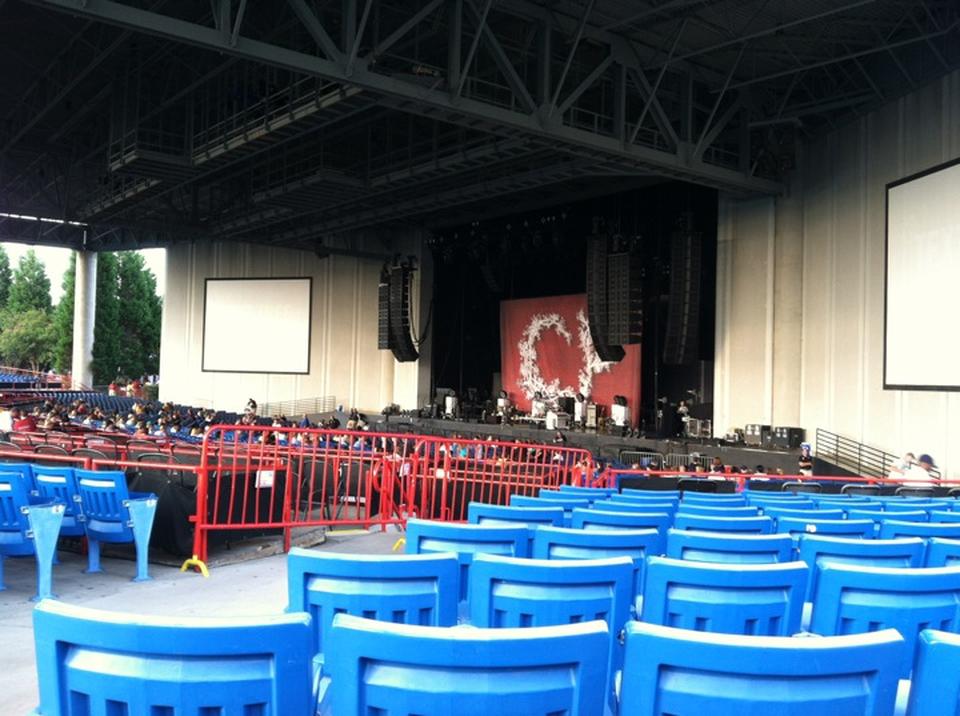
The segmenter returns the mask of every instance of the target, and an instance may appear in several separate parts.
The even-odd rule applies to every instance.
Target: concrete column
[[[72,374],[74,388],[78,385],[89,387],[93,385],[92,361],[93,356],[94,330],[96,301],[97,253],[90,251],[76,251],[76,261],[73,330]]]

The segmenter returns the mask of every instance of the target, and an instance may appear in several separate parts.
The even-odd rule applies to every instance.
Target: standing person
[[[937,483],[938,479],[932,474],[932,470],[937,468],[934,459],[928,454],[921,454],[917,460],[904,475],[905,480],[902,485],[909,486],[918,486],[925,487]]]
[[[798,465],[799,475],[804,476],[813,476],[813,458],[811,452],[811,445],[805,442],[800,445],[801,451],[798,460]]]
[[[902,479],[911,469],[913,465],[917,462],[916,457],[912,452],[908,452],[898,461],[894,462],[891,466],[888,474],[888,478],[894,480]]]

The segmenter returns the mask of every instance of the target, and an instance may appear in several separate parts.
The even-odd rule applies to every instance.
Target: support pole
[[[97,253],[90,251],[76,251],[75,287],[74,300],[72,368],[72,379],[74,390],[79,386],[91,387],[93,383],[92,368],[96,298]]]

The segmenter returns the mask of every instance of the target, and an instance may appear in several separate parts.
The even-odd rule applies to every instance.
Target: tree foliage
[[[147,269],[142,255],[132,252],[119,253],[118,273],[119,321],[120,334],[118,364],[122,375],[131,377],[159,373],[159,353],[162,305],[156,293],[156,280],[153,274]]]
[[[45,266],[31,248],[20,258],[17,268],[13,272],[6,308],[10,311],[17,313],[22,313],[35,309],[48,314],[51,309],[50,282],[46,273]]]
[[[0,353],[6,362],[19,367],[27,367],[37,372],[49,364],[56,341],[56,330],[50,319],[49,312],[33,308],[24,311],[14,311],[9,309],[4,312],[2,323],[3,328],[0,332]]]
[[[118,262],[115,254],[107,252],[98,253],[96,287],[96,307],[94,329],[93,359],[92,364],[94,383],[100,385],[108,383],[117,377],[119,371],[120,333],[119,318],[120,312],[118,294],[119,283],[118,276]]]
[[[63,277],[62,284],[63,293],[60,301],[54,310],[53,321],[56,331],[56,342],[53,353],[52,362],[55,370],[62,373],[69,372],[71,368],[72,360],[74,298],[76,271],[76,253],[71,253],[68,267]]]
[[[0,245],[0,310],[6,306],[9,296],[12,279],[12,273],[9,256],[4,248]]]

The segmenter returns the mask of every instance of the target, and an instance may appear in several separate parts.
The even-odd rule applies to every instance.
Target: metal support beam
[[[572,91],[560,105],[558,108],[559,115],[563,115],[582,95],[587,90],[603,75],[613,62],[613,55],[608,55],[585,79]]]
[[[693,155],[695,158],[699,159],[708,144],[704,143],[709,133],[715,115],[727,91],[731,81],[738,68],[746,47],[746,42],[740,48],[736,59],[730,69],[722,89],[718,96],[704,125],[703,130],[694,150]]]
[[[595,0],[586,0],[585,7],[574,37],[560,77],[555,90],[548,112],[548,117],[552,115],[553,111],[556,106],[574,57],[581,41],[586,24],[593,7]]]
[[[504,136],[538,138],[546,140],[557,150],[581,156],[592,156],[597,161],[614,162],[640,173],[654,173],[701,183],[736,192],[777,194],[783,190],[779,183],[754,177],[748,177],[735,170],[693,161],[677,153],[636,145],[625,147],[617,138],[560,124],[544,126],[537,117],[471,98],[451,98],[448,93],[358,67],[351,78],[346,77],[340,64],[311,54],[240,36],[235,47],[229,47],[215,29],[108,0],[87,0],[85,6],[77,6],[73,0],[35,0],[38,4],[75,14],[91,17],[136,30],[304,74],[322,77],[366,90],[382,104]]]
[[[367,62],[370,62],[383,55],[392,47],[415,27],[438,8],[446,0],[431,0],[427,4],[414,13],[399,27],[386,38],[376,44],[372,51],[363,59]]]
[[[528,113],[535,111],[536,105],[524,82],[517,73],[515,68],[495,35],[487,23],[481,23],[482,37],[486,46],[490,51],[498,67],[524,111]],[[479,14],[473,0],[467,0],[467,5],[475,20],[479,22]]]
[[[550,99],[552,87],[552,25],[542,21],[539,28],[538,41],[537,92],[537,102],[541,107],[545,107]]]
[[[626,105],[627,83],[627,72],[625,67],[621,64],[617,63],[614,68],[614,106],[613,110],[614,130],[614,136],[622,141],[626,140]]]
[[[448,10],[448,50],[447,73],[447,85],[448,89],[459,87],[461,79],[463,4],[463,0],[447,0]]]
[[[458,97],[461,95],[469,75],[469,72],[482,35],[483,28],[492,5],[492,0],[487,0],[482,13],[478,19],[477,24],[476,31],[463,66],[461,80],[455,91],[454,97]]]
[[[286,0],[294,13],[299,19],[313,39],[320,47],[329,60],[339,63],[342,59],[342,54],[336,44],[325,30],[317,17],[304,0]]]
[[[357,54],[368,20],[373,0],[366,0],[359,27],[349,47],[349,54],[345,72],[348,77],[352,75],[354,64],[357,58]]]
[[[659,108],[659,104],[656,100],[656,94],[666,71],[667,66],[673,55],[687,23],[687,18],[683,19],[678,28],[667,57],[668,62],[662,67],[652,88],[651,89],[642,70],[635,70],[634,74],[636,79],[641,87],[641,94],[646,93],[646,101],[643,109],[636,122],[629,142],[634,143],[648,111],[654,105]],[[661,115],[658,125],[664,120],[665,114]],[[676,135],[673,139],[676,145]],[[669,120],[665,124],[670,125]]]
[[[743,106],[742,98],[737,98],[720,116],[713,125],[713,127],[705,126],[704,131],[693,153],[694,158],[698,159],[702,158],[707,148],[712,145],[716,139],[729,123],[741,110]]]

